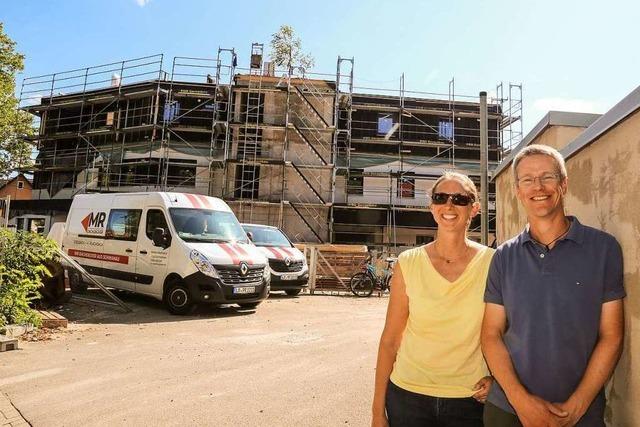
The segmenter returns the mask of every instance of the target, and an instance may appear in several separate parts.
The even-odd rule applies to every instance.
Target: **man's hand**
[[[580,401],[576,398],[572,397],[565,402],[561,403],[555,403],[554,405],[568,414],[567,416],[558,419],[561,427],[570,426],[575,426],[582,417],[586,411],[587,407]]]
[[[485,403],[493,381],[493,377],[487,376],[479,380],[472,389],[477,391],[471,396],[480,403]]]
[[[560,408],[551,403],[533,395],[529,394],[515,401],[513,406],[523,427],[556,427],[565,425],[561,424],[569,414],[566,410]]]

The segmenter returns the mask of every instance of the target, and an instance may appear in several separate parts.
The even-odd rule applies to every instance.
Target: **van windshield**
[[[210,243],[229,242],[241,242],[248,243],[248,239],[245,232],[232,212],[216,211],[212,210],[185,208],[170,208],[169,211],[171,219],[179,237],[183,240],[189,242],[206,242]]]
[[[260,246],[291,247],[291,244],[287,238],[279,229],[246,225],[243,225],[244,231],[252,233],[252,241],[256,246]]]

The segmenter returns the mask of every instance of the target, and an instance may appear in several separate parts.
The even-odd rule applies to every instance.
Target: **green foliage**
[[[286,25],[282,25],[278,31],[272,35],[272,38],[270,43],[271,49],[270,59],[278,66],[285,66],[291,73],[293,67],[301,67],[306,71],[314,66],[314,58],[309,54],[305,54],[302,50],[302,46],[301,39],[295,33],[294,29],[290,26]]]
[[[30,114],[17,109],[18,101],[15,96],[15,74],[23,70],[24,64],[24,56],[15,51],[15,43],[4,32],[3,24],[0,22],[0,178],[5,178],[18,167],[29,165],[31,161],[30,157],[32,149],[32,145],[26,141],[24,137],[33,135],[34,129],[32,125],[33,119]]]
[[[38,298],[38,290],[42,285],[42,277],[50,275],[43,263],[53,258],[56,251],[56,245],[53,241],[34,233],[26,232],[14,232],[7,229],[0,229],[0,327],[10,323],[40,325],[40,319],[29,306],[30,302]]]

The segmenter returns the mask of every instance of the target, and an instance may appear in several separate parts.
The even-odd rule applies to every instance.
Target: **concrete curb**
[[[0,427],[15,427],[19,426],[21,427],[32,426],[23,417],[13,405],[9,399],[4,393],[0,392]]]

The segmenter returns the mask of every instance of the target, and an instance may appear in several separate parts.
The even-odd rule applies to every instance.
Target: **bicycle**
[[[392,270],[392,266],[396,259],[392,258],[386,258],[387,266],[386,268],[382,270],[382,275],[377,275],[375,267],[369,259],[363,267],[362,271],[355,274],[351,277],[349,284],[350,289],[353,294],[358,297],[369,297],[375,289],[383,292],[390,289],[390,283],[393,272]]]

